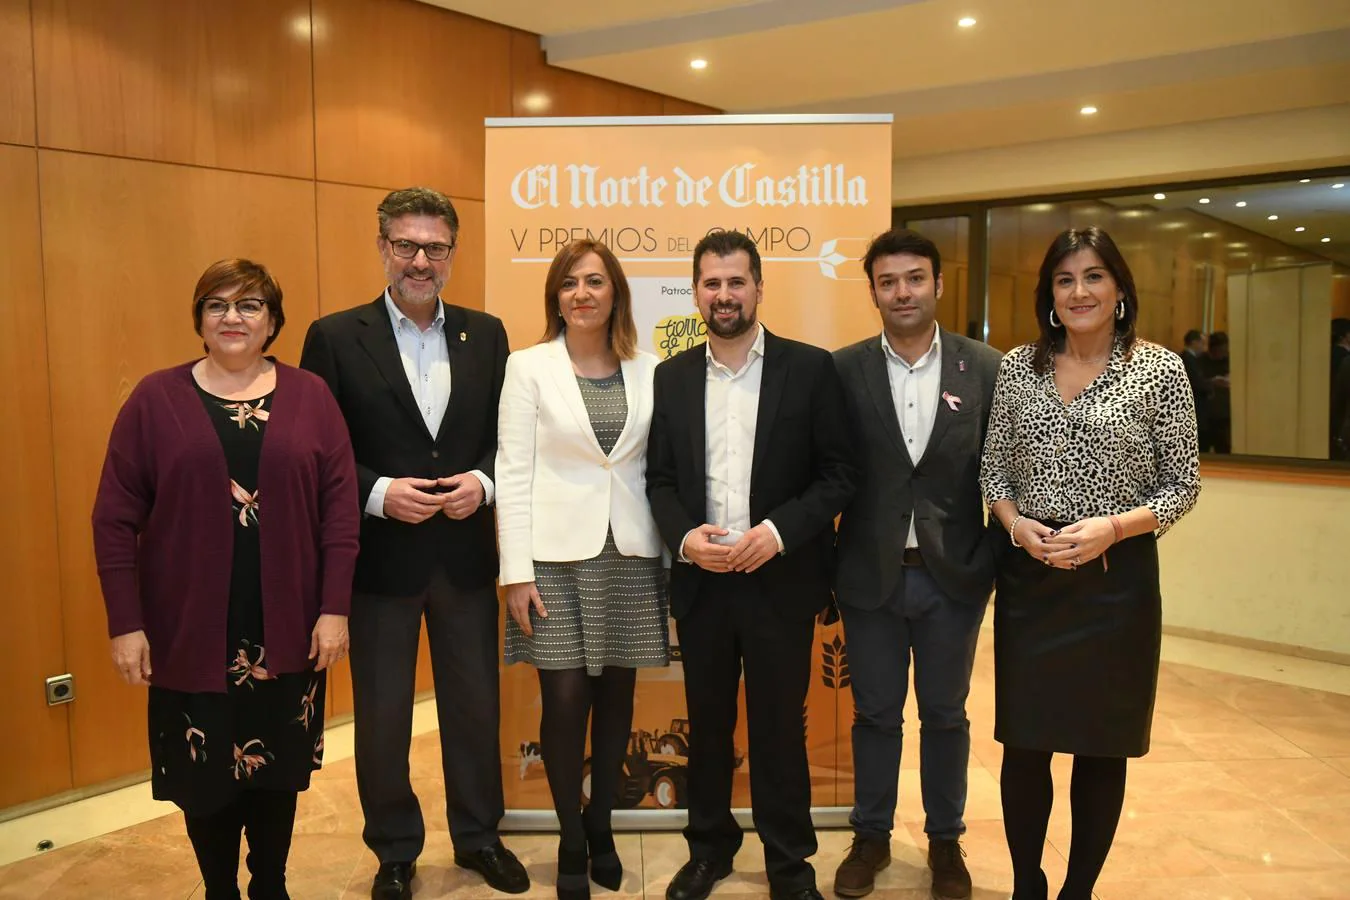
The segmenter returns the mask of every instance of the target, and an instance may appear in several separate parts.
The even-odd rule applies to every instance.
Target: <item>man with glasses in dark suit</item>
[[[390,193],[378,207],[378,248],[389,285],[374,302],[318,319],[307,335],[300,365],[325,378],[345,415],[355,451],[363,518],[350,624],[357,783],[366,824],[362,837],[381,862],[370,894],[374,900],[410,898],[416,859],[424,847],[425,821],[410,782],[408,765],[419,632],[425,616],[436,692],[449,827],[457,865],[478,871],[495,890],[519,894],[529,889],[528,873],[497,836],[504,807],[499,744],[497,553],[491,508],[499,399],[509,347],[502,322],[486,313],[445,304],[440,298],[456,252],[459,219],[449,198],[428,188],[411,188]]]

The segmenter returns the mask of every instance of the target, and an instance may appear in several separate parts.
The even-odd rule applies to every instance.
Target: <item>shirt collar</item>
[[[746,365],[741,371],[745,371],[753,360],[764,357],[765,337],[766,332],[761,322],[757,324],[757,334],[748,354]],[[713,355],[710,343],[705,341],[705,352],[707,364],[733,376],[740,373],[731,372],[730,368],[717,361]]]
[[[390,290],[386,288],[384,299],[393,329],[397,334],[403,327],[404,323],[415,332],[420,331],[416,323],[402,313],[394,303],[391,296]],[[436,313],[432,323],[433,328],[442,329],[445,321],[444,308],[442,301],[437,297],[436,306]]]
[[[885,334],[884,329],[881,334],[880,339],[883,350],[889,360],[899,364],[910,370],[919,369],[929,364],[938,362],[941,354],[941,341],[940,337],[942,329],[935,325],[933,339],[928,351],[912,365],[895,352]]]

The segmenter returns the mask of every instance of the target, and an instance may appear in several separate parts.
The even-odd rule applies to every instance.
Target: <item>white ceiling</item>
[[[889,112],[895,116],[897,157],[1004,145],[1247,114],[1350,102],[1350,0],[1133,0],[1123,3],[1086,3],[1081,0],[885,0],[574,0],[566,5],[527,0],[423,0],[430,3],[540,34],[549,63],[733,112]],[[1077,112],[1085,104],[1097,105],[1100,113],[1087,119]],[[687,65],[694,57],[708,60],[708,68],[696,72]],[[972,28],[957,27],[963,15],[977,19]]]

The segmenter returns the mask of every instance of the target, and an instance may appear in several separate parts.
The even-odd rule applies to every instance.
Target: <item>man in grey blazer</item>
[[[978,635],[994,579],[994,532],[988,528],[978,481],[980,459],[1001,354],[993,348],[939,328],[934,315],[943,290],[939,252],[933,242],[910,230],[892,230],[873,240],[864,259],[871,297],[881,316],[883,332],[835,352],[835,361],[844,389],[862,479],[838,526],[835,592],[844,625],[855,707],[852,735],[856,803],[849,818],[856,834],[851,849],[835,874],[835,894],[858,898],[872,891],[876,874],[890,863],[890,837],[896,809],[904,709],[911,654],[921,729],[920,767],[934,899],[965,900],[973,889],[961,846],[970,742],[965,708]]]

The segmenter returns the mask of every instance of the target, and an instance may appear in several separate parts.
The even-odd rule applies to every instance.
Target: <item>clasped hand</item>
[[[1034,520],[1023,518],[1017,522],[1015,540],[1029,555],[1049,566],[1065,569],[1075,569],[1102,555],[1115,541],[1115,530],[1107,517],[1091,517],[1057,530]]]
[[[482,482],[470,472],[434,479],[410,477],[393,479],[389,485],[384,498],[384,512],[387,517],[412,524],[418,524],[441,512],[452,519],[461,520],[466,518],[481,506],[485,496]],[[450,488],[442,493],[437,492],[438,488]]]
[[[728,529],[710,524],[702,524],[689,534],[682,549],[685,558],[706,571],[715,572],[754,572],[778,553],[778,543],[771,529],[766,524],[762,523],[745,532],[734,545],[715,543],[710,539],[729,535]]]

